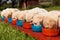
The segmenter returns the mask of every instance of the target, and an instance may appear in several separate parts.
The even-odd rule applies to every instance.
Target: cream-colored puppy
[[[52,13],[58,16],[58,25],[60,29],[60,11],[54,10],[49,12]]]
[[[50,29],[58,28],[57,27],[57,23],[58,19],[57,15],[53,14],[54,13],[49,13],[49,15],[45,16],[43,22],[44,27]]]
[[[33,18],[33,21],[31,22],[35,25],[39,25],[37,26],[42,25],[43,17],[42,15],[36,14],[35,15]]]
[[[24,11],[17,12],[18,15],[17,16],[18,20],[23,20],[21,21],[25,20],[25,16],[28,10],[24,10]]]

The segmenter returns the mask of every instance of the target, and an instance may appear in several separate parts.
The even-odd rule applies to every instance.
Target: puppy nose
[[[36,25],[37,25],[37,23],[33,23]]]
[[[26,22],[26,20],[23,21]]]
[[[32,21],[31,20],[31,22],[32,22]]]

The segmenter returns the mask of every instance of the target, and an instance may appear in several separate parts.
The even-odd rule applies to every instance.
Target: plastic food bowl
[[[8,22],[11,23],[12,22],[12,18],[8,18]]]
[[[8,20],[8,18],[4,18],[4,21],[7,22]]]
[[[1,20],[4,21],[4,17],[1,17]]]
[[[47,36],[57,36],[59,33],[59,29],[50,29],[42,28],[42,33]]]
[[[38,26],[32,25],[32,27],[31,25],[32,31],[37,32],[41,32],[42,30],[42,25]]]
[[[23,24],[23,28],[25,28],[30,29],[31,27],[31,26],[30,22],[24,22]]]
[[[60,27],[59,30],[60,32]]]
[[[15,25],[16,25],[16,20],[14,19],[12,19],[12,24]]]
[[[18,26],[22,26],[22,21],[20,20],[16,20],[16,25]]]

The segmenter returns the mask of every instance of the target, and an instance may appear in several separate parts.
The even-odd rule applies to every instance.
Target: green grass
[[[18,31],[20,30],[14,29],[8,24],[4,22],[0,22],[0,40],[36,40],[36,39],[30,36],[26,35],[22,32]]]
[[[44,9],[47,9],[48,11],[55,10],[59,10],[60,12],[60,6],[52,6]]]

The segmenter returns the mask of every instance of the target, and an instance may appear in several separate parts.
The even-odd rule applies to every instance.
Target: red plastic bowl
[[[4,21],[7,22],[8,20],[8,18],[4,18]]]
[[[14,25],[16,25],[16,20],[14,18],[12,21],[13,26]]]
[[[59,33],[59,29],[50,29],[42,28],[42,33],[47,36],[57,36]]]
[[[60,32],[60,27],[59,30]]]
[[[22,26],[24,28],[30,29],[31,27],[31,26],[30,22],[24,22]]]

